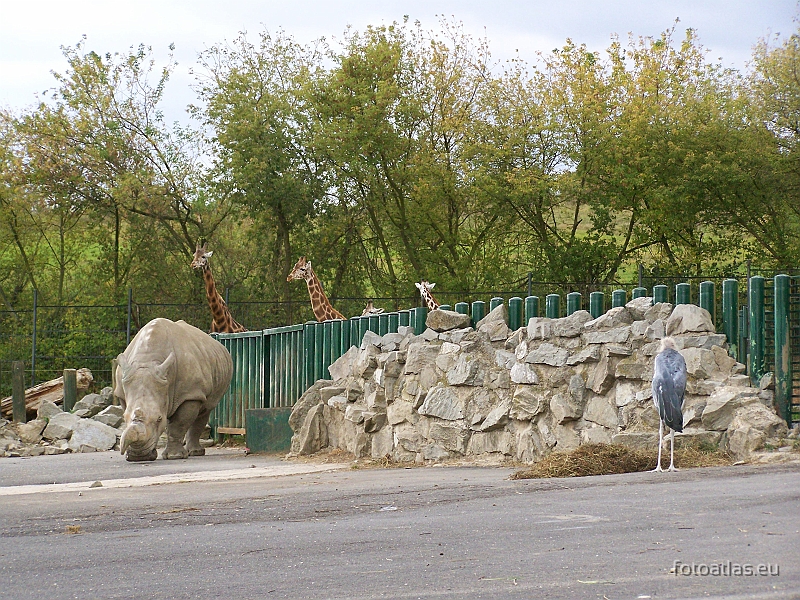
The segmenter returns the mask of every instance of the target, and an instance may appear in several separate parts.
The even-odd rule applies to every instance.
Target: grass
[[[511,479],[547,478],[560,477],[575,477],[648,471],[655,468],[657,459],[657,450],[638,450],[619,445],[599,444],[587,444],[570,451],[552,453],[531,467],[518,471],[512,475]],[[681,469],[688,468],[731,465],[734,461],[731,456],[716,449],[706,448],[683,448],[675,451],[675,466]],[[669,452],[662,453],[662,468],[667,468],[669,464]]]

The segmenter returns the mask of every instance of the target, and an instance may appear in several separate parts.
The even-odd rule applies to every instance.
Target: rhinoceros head
[[[130,364],[122,353],[118,358],[121,375],[121,380],[125,401],[125,420],[126,426],[121,436],[120,451],[125,454],[128,461],[142,461],[155,460],[157,453],[157,443],[167,424],[167,413],[169,404],[170,368],[175,361],[175,353],[171,353],[162,363],[154,362],[142,364]]]

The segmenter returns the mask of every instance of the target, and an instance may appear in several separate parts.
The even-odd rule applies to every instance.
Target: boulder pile
[[[19,457],[59,454],[70,452],[91,452],[117,449],[123,423],[123,408],[112,404],[112,387],[106,387],[98,394],[88,394],[75,404],[72,412],[63,412],[54,402],[44,401],[38,407],[36,418],[26,423],[13,423],[0,418],[0,456]]]
[[[724,449],[743,461],[766,444],[781,445],[790,432],[774,411],[771,377],[763,378],[760,386],[752,388],[744,366],[729,356],[725,336],[716,332],[708,311],[693,305],[654,304],[650,297],[638,298],[595,319],[585,310],[560,319],[534,318],[517,331],[508,330],[506,308],[502,304],[472,328],[463,315],[449,311],[431,310],[421,336],[408,327],[383,336],[368,331],[360,347],[353,346],[329,368],[331,379],[316,382],[296,404],[290,419],[293,455],[310,454],[327,447],[345,450],[356,456],[420,462],[464,457],[509,459],[532,464],[555,449],[570,450],[584,443],[611,443],[656,448],[659,418],[652,401],[651,384],[654,360],[663,337],[672,336],[688,367],[688,381],[684,407],[684,432],[676,435],[676,447],[687,444]]]

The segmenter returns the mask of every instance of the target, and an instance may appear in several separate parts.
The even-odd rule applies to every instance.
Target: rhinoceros
[[[120,449],[129,461],[144,461],[155,460],[157,456],[156,446],[161,434],[167,429],[167,444],[162,454],[164,459],[181,459],[205,454],[199,440],[210,414],[228,388],[233,374],[232,358],[225,347],[207,334],[181,320],[176,322],[162,318],[156,318],[145,325],[117,358],[115,395],[119,397],[124,408],[125,428],[121,437]]]

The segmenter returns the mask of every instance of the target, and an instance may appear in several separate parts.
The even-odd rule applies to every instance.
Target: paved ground
[[[257,598],[682,598],[687,597],[800,598],[800,469],[797,465],[695,469],[672,474],[646,473],[574,479],[509,481],[510,469],[463,467],[353,470],[348,466],[296,463],[233,452],[214,452],[203,458],[142,464],[126,463],[119,454],[105,453],[0,460],[0,597],[15,598]],[[759,576],[686,574],[693,566],[699,572],[719,568],[736,572],[737,566],[768,564],[780,574]],[[114,481],[171,476],[174,483],[154,482],[138,487],[114,487]],[[311,466],[338,470],[288,474]],[[248,479],[215,479],[234,475]]]

